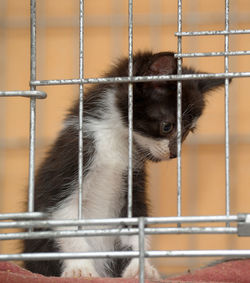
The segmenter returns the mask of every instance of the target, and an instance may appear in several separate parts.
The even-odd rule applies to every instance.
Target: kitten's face
[[[177,155],[177,81],[169,81],[167,82],[159,82],[137,83],[133,85],[133,110],[134,120],[133,124],[134,132],[134,139],[140,150],[144,152],[147,159],[154,161],[159,161],[171,158],[175,158]],[[225,83],[223,79],[209,80],[183,81],[182,86],[182,141],[184,141],[190,131],[194,130],[197,121],[203,111],[205,104],[205,92],[215,88]],[[151,75],[176,74],[177,70],[177,63],[173,53],[169,52],[165,52],[152,55],[151,53],[140,54],[134,58],[134,75]],[[127,100],[120,105],[121,110],[127,124]],[[194,70],[183,67],[182,73],[195,73]]]
[[[154,161],[158,161],[176,157],[177,153],[177,103],[177,86],[176,82],[158,84],[157,86],[150,84],[144,84],[141,86],[135,87],[134,110],[134,139],[140,147],[146,154],[147,158]],[[182,100],[182,142],[186,138],[189,132],[195,130],[196,122],[202,113],[205,104],[203,97],[199,92],[197,88],[189,83],[187,84],[183,83]],[[193,100],[195,96],[197,99]]]

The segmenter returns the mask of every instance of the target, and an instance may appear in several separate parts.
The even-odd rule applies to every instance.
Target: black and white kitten
[[[82,214],[85,219],[96,218],[114,218],[127,216],[127,183],[128,161],[128,87],[127,83],[115,84],[96,84],[88,92],[84,99],[83,172],[83,207]],[[146,184],[145,163],[148,159],[155,162],[176,157],[177,117],[177,81],[166,81],[162,82],[133,83],[133,109],[134,113],[133,132],[133,217],[148,216],[148,208],[145,189]],[[50,219],[77,219],[78,213],[78,101],[66,117],[63,128],[37,173],[36,179],[35,202],[35,211],[47,212]],[[139,266],[138,259],[128,259],[70,259],[58,261],[29,261],[25,263],[26,268],[34,272],[50,276],[78,277],[82,276],[105,277],[137,277]],[[77,252],[131,250],[138,250],[138,236],[126,236],[116,237],[86,237],[28,240],[24,241],[24,253],[41,252]],[[192,131],[205,106],[205,93],[218,87],[224,83],[223,78],[213,80],[203,80],[183,81],[182,102],[182,141]],[[177,63],[173,52],[165,52],[154,54],[149,52],[135,54],[133,64],[134,76],[173,74],[177,74]],[[123,59],[105,75],[108,77],[128,76],[128,59]],[[146,258],[145,263],[145,273],[147,278],[159,279],[159,274]],[[183,67],[183,73],[196,73],[193,69]],[[150,248],[148,235],[145,239],[146,248]],[[78,229],[65,227],[59,229]]]

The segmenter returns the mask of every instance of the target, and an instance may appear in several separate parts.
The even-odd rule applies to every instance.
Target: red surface
[[[188,274],[172,278],[171,277],[172,281],[176,281],[180,280],[182,281],[197,282],[223,282],[246,283],[250,283],[250,259],[244,259],[242,260],[234,260],[222,263],[209,267],[204,268]]]
[[[162,282],[218,282],[250,283],[250,259],[243,260],[236,260],[222,263],[209,267],[197,270],[193,272],[173,278],[169,278],[166,280],[159,281]],[[41,275],[32,273],[12,263],[8,262],[0,262],[0,282],[3,283],[7,282],[10,283],[25,283],[29,282],[46,283],[69,283],[73,282],[80,283],[134,283],[138,282],[138,279],[105,278],[67,278],[45,277]],[[152,281],[146,280],[147,283],[154,282]]]

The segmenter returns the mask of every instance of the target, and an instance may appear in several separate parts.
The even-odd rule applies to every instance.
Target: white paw
[[[137,259],[132,259],[128,266],[127,267],[124,271],[122,277],[125,278],[138,278],[139,276],[139,260]],[[160,276],[156,268],[151,265],[148,260],[149,259],[145,259],[144,268],[145,268],[144,273],[145,271],[145,278],[155,280],[160,280]]]
[[[161,278],[159,273],[156,268],[147,261],[145,263],[145,277],[148,279],[156,280],[160,280]]]
[[[61,276],[62,277],[100,277],[98,273],[96,271],[91,260],[66,260],[64,264],[64,270]]]
[[[138,259],[132,259],[129,264],[125,269],[122,275],[123,278],[138,278],[139,274],[139,263]]]

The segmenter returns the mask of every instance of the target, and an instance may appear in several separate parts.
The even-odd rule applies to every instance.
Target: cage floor
[[[221,263],[217,264],[213,266],[197,270],[193,272],[176,277],[164,280],[158,281],[163,283],[178,282],[229,282],[246,283],[250,283],[250,259],[244,259],[240,260],[234,260]],[[32,273],[12,263],[8,262],[0,262],[0,282],[4,283],[6,282],[10,283],[15,282],[22,283],[26,282],[49,283],[55,282],[56,283],[69,283],[73,282],[80,283],[138,283],[138,279],[107,278],[67,278],[45,277],[41,275]],[[152,283],[157,281],[146,280],[145,283]]]

